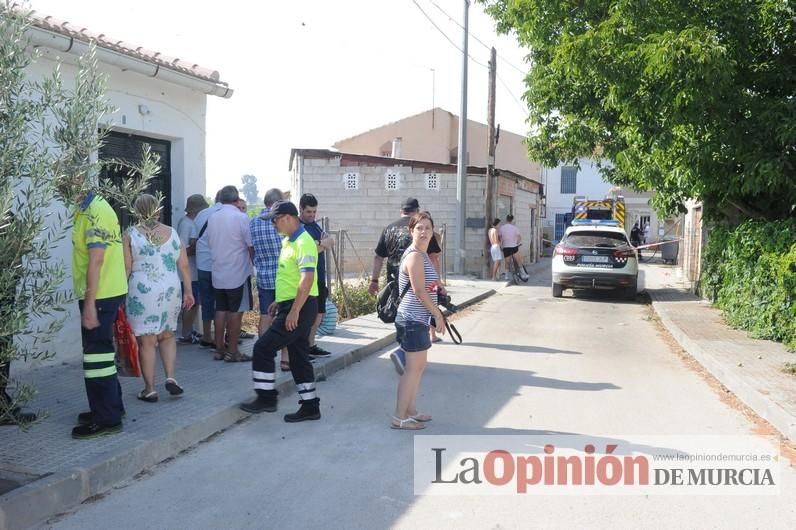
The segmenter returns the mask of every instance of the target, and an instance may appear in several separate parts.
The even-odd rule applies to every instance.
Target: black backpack
[[[412,283],[408,281],[403,291],[399,294],[398,282],[397,278],[388,282],[377,295],[377,305],[376,310],[378,318],[385,323],[394,323],[400,302]]]

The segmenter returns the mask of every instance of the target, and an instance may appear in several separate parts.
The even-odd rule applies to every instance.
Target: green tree
[[[145,150],[141,165],[130,170],[137,175],[120,187],[95,182],[101,165],[95,158],[104,136],[99,124],[113,109],[105,97],[106,78],[98,72],[94,47],[80,61],[73,88],[66,88],[58,67],[41,82],[31,80],[28,69],[36,58],[26,34],[31,24],[30,13],[9,0],[1,0],[0,5],[0,166],[0,367],[14,360],[40,359],[55,356],[53,340],[57,338],[65,319],[64,305],[72,301],[72,293],[64,288],[66,269],[62,262],[53,258],[51,251],[64,240],[71,226],[72,208],[89,187],[129,208],[133,198],[145,188],[151,175],[157,172],[157,161]],[[0,370],[0,385],[9,392],[10,402],[0,396],[0,423],[15,421],[14,410],[28,402],[36,393],[30,384],[9,380]],[[58,199],[64,200],[66,211],[60,206]]]
[[[784,218],[793,215],[796,208],[796,20],[793,0],[659,0],[479,0],[497,23],[498,31],[515,34],[521,45],[527,47],[530,66],[524,98],[529,107],[529,156],[549,165],[597,152],[615,164],[601,169],[611,182],[638,190],[657,189],[656,205],[662,213],[671,213],[688,198],[704,199],[712,217]]]
[[[241,191],[249,206],[250,207],[256,206],[260,201],[258,196],[257,181],[257,177],[253,175],[247,174],[241,178],[243,185]]]

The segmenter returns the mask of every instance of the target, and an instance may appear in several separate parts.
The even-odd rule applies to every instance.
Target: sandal
[[[213,360],[220,361],[224,360],[226,355],[224,351],[215,350],[213,356]]]
[[[158,396],[156,391],[152,391],[147,394],[145,389],[141,391],[137,394],[137,399],[143,401],[153,403],[158,401]]]
[[[170,395],[175,396],[183,394],[184,390],[173,378],[167,378],[165,383],[165,387],[167,391],[168,391]]]
[[[420,413],[416,413],[418,414],[411,415],[408,417],[415,420],[416,421],[424,423],[432,420],[432,416],[427,414]]]
[[[400,430],[421,430],[426,428],[425,424],[422,423],[415,419],[411,417],[407,417],[406,419],[401,419],[397,417],[393,416],[392,418],[393,422],[390,427],[391,429]]]
[[[226,352],[223,358],[224,362],[232,363],[237,362],[247,362],[252,360],[251,356],[238,352],[233,353],[229,352]]]
[[[285,372],[289,372],[292,370],[288,361],[280,361],[280,367],[281,371]]]

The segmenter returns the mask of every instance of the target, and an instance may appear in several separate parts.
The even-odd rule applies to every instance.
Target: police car
[[[565,288],[582,289],[609,289],[618,291],[624,298],[635,299],[638,281],[638,261],[637,252],[628,239],[627,235],[619,222],[612,220],[575,220],[566,231],[564,236],[554,250],[552,264],[552,297],[561,297]]]

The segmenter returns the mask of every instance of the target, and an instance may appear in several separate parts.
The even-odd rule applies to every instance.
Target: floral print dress
[[[172,227],[169,239],[159,246],[152,243],[136,227],[131,227],[128,232],[130,238],[132,258],[132,271],[128,281],[129,288],[126,306],[126,314],[135,335],[155,335],[165,331],[176,331],[178,318],[182,303],[181,283],[177,266],[177,260],[180,254],[181,244],[177,232]]]

